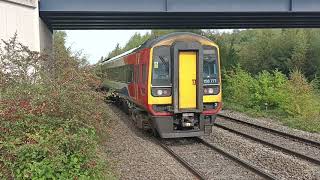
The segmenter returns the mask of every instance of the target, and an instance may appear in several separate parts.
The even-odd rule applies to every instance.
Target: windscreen
[[[204,85],[209,84],[217,84],[219,83],[218,62],[218,57],[217,50],[215,47],[211,46],[204,46],[203,49],[203,75]]]
[[[153,52],[153,62],[152,81],[152,85],[155,86],[171,86],[171,73],[170,69],[171,65],[170,54],[170,48],[167,46],[159,46],[161,47],[156,47]]]

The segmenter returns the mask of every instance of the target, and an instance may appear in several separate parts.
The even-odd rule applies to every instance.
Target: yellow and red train
[[[200,136],[211,133],[213,124],[217,114],[221,109],[222,104],[221,101],[222,97],[219,52],[219,48],[215,43],[204,37],[196,34],[182,32],[169,34],[146,42],[140,46],[104,62],[101,65],[104,75],[103,88],[111,92],[111,97],[119,103],[125,111],[131,114],[133,120],[139,128],[150,128],[162,138],[191,137]]]

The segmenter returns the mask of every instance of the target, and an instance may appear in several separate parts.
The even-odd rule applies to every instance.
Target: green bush
[[[259,109],[260,110],[266,109],[273,110],[281,109],[282,104],[284,104],[288,103],[288,94],[286,90],[286,84],[287,80],[284,74],[280,73],[280,72],[276,70],[271,73],[267,72],[268,71],[263,71],[256,76],[257,85],[255,85],[255,91],[254,89],[255,94],[252,100],[252,101]]]
[[[225,78],[224,91],[225,99],[229,102],[233,102],[240,105],[248,108],[252,108],[258,110],[262,110],[266,108],[276,109],[282,104],[286,102],[286,97],[287,95],[285,90],[286,82],[286,77],[281,73],[277,71],[270,73],[266,71],[261,72],[258,76],[254,77],[249,73],[245,71],[238,66],[232,70],[226,73]]]
[[[313,132],[320,132],[320,96],[315,90],[312,84],[308,83],[305,77],[298,71],[293,71],[291,74],[287,84],[287,89],[289,96],[288,103],[284,104],[282,108],[289,114],[290,119],[287,119],[285,122],[291,126],[301,129]]]
[[[288,79],[284,74],[276,70],[272,72],[262,71],[256,76],[254,76],[245,71],[238,66],[232,70],[225,73],[224,76],[224,98],[226,107],[245,112],[249,112],[258,115],[277,117],[286,124],[292,127],[313,132],[320,132],[320,97],[312,84],[307,82],[306,78],[298,71],[293,71]]]
[[[53,58],[30,51],[28,48],[17,42],[16,36],[4,44],[0,49],[0,91],[1,95],[0,106],[0,179],[99,179],[106,178],[109,173],[106,164],[101,155],[99,142],[105,135],[105,128],[109,118],[105,111],[105,106],[102,95],[92,90],[99,82],[92,73],[90,66],[84,64],[82,59],[71,54],[64,46],[64,35],[57,33],[55,41],[60,40],[61,42],[55,42],[55,53]]]
[[[239,66],[234,69],[224,74],[224,81],[226,82],[223,86],[223,94],[228,96],[223,97],[228,102],[233,102],[241,106],[247,107],[251,107],[254,105],[251,100],[254,93],[255,85],[257,84],[255,79],[247,72],[242,69]]]

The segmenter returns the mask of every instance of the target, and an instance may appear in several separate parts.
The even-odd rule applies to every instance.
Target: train
[[[222,93],[219,48],[217,44],[205,37],[200,35],[186,32],[176,32],[152,39],[148,40],[138,47],[119,55],[101,62],[100,65],[102,72],[102,88],[108,91],[108,97],[116,102],[124,111],[128,113],[136,126],[141,129],[149,129],[156,135],[162,138],[171,138],[194,137],[203,136],[212,133],[212,127],[216,118],[217,114],[222,108]]]

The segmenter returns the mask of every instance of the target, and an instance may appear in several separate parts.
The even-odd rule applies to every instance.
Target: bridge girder
[[[45,22],[53,29],[150,29],[162,29],[173,28],[177,29],[194,28],[209,29],[230,28],[307,28],[320,27],[320,0],[115,0],[89,0],[40,0],[40,15]]]

